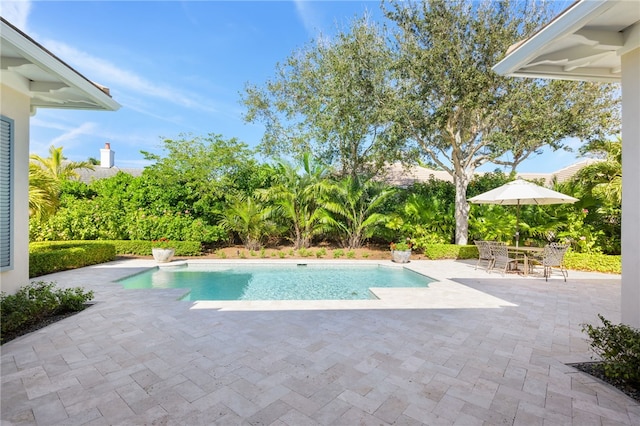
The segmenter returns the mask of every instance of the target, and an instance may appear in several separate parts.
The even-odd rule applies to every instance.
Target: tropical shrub
[[[565,254],[564,263],[567,269],[587,271],[595,272],[612,273],[621,274],[621,255],[608,255],[597,253],[578,253],[570,251]]]
[[[600,314],[597,314],[603,325],[599,327],[595,327],[589,324],[582,324],[582,331],[587,333],[591,340],[590,345],[595,354],[600,357],[604,365],[604,373],[606,377],[617,380],[621,380],[636,387],[640,387],[640,330],[623,324],[614,325]]]
[[[14,294],[8,295],[2,292],[0,296],[0,317],[1,333],[0,340],[3,344],[22,330],[50,316],[83,310],[88,301],[92,300],[94,295],[92,291],[86,291],[80,287],[64,289],[55,288],[56,284],[52,282],[48,283],[40,281],[24,286]]]

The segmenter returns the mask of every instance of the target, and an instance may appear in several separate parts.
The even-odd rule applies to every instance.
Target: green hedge
[[[611,273],[621,274],[621,255],[615,255],[593,254],[582,253],[567,252],[565,256],[565,265],[567,269],[576,270],[596,272]]]
[[[426,257],[433,260],[444,259],[472,259],[478,257],[478,251],[476,245],[468,245],[464,246],[449,244],[428,244],[424,251]]]
[[[61,242],[38,242],[29,244],[29,277],[31,278],[51,273],[107,262],[113,260],[116,255],[115,245],[108,242],[84,241],[63,241]]]
[[[150,241],[136,240],[113,240],[115,241],[108,241],[115,246],[116,253],[121,254],[125,254],[150,256],[154,243]],[[202,255],[202,244],[198,241],[172,241],[163,244],[175,249],[175,256],[198,256]]]

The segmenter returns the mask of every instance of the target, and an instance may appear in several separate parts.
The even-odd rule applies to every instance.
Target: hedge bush
[[[470,259],[478,257],[478,251],[476,245],[469,245],[463,246],[451,244],[430,244],[423,250],[426,257],[433,260],[444,259]]]
[[[595,272],[612,273],[621,274],[621,255],[608,255],[596,253],[591,254],[587,253],[583,253],[567,252],[565,256],[565,265],[568,269]]]
[[[65,241],[61,242],[44,242],[30,243],[29,248],[29,277],[31,278],[51,273],[107,262],[113,260],[116,255],[116,250],[114,244],[108,242],[86,241]]]
[[[132,240],[118,240],[114,241],[108,241],[115,246],[116,253],[121,254],[141,255],[150,256],[154,244],[152,241]],[[169,241],[168,243],[164,243],[164,245],[175,249],[175,256],[198,256],[202,255],[202,244],[198,241]]]
[[[30,327],[50,317],[67,313],[80,311],[84,309],[88,301],[92,300],[94,295],[92,291],[85,292],[85,290],[79,287],[66,289],[57,289],[54,282],[49,283],[40,281],[22,287],[17,293],[8,295],[3,292],[0,296],[0,321],[1,329],[0,342],[4,343],[20,335]]]

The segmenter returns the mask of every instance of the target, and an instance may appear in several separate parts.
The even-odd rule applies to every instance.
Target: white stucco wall
[[[28,259],[29,240],[28,213],[28,189],[29,139],[30,101],[28,96],[2,84],[0,88],[0,114],[10,118],[14,121],[14,156],[13,160],[14,174],[14,198],[13,202],[14,210],[13,220],[14,254],[14,268],[0,273],[0,289],[7,293],[12,293],[29,282],[28,271],[29,266]]]
[[[640,158],[640,47],[622,55],[622,140],[623,144],[622,163],[623,174],[622,223],[622,289],[621,306],[622,322],[640,329]]]

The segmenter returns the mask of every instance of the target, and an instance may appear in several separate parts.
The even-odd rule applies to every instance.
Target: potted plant
[[[175,248],[171,247],[169,239],[163,237],[157,240],[152,240],[152,254],[157,263],[165,263],[170,262],[175,253]]]
[[[401,241],[397,243],[393,242],[390,243],[390,247],[392,256],[392,261],[398,263],[408,263],[409,261],[412,249],[412,243],[410,238],[406,238],[405,241]]]

